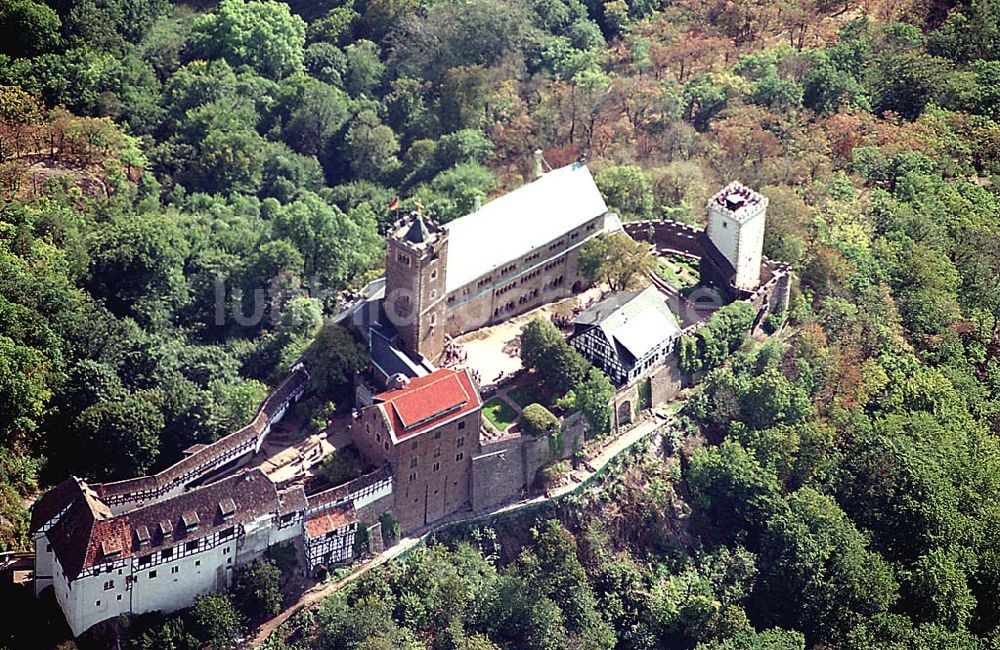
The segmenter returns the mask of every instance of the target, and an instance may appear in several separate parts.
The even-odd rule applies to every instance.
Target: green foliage
[[[266,77],[277,79],[302,69],[305,40],[305,23],[300,17],[291,13],[286,4],[270,1],[222,0],[216,12],[200,17],[196,22],[191,37],[192,49],[204,58],[224,58],[234,66],[244,64],[250,66]]]
[[[651,183],[648,176],[640,167],[625,165],[604,168],[596,174],[595,179],[610,208],[619,212],[623,221],[649,219],[653,212],[653,195]]]
[[[379,521],[383,538],[387,546],[398,540],[401,532],[399,523],[389,512],[385,512],[379,517]]]
[[[254,622],[268,618],[280,612],[282,601],[279,585],[280,585],[281,572],[275,564],[267,560],[258,559],[235,570],[231,589],[232,599],[236,609],[248,620]]]
[[[753,322],[754,314],[753,308],[747,303],[742,301],[729,304],[713,313],[705,325],[697,330],[693,337],[687,336],[681,338],[679,344],[680,368],[686,372],[695,372],[702,369],[711,369],[720,365],[743,344],[749,334],[749,329]]]
[[[31,56],[50,51],[59,43],[61,22],[56,12],[47,5],[29,0],[16,0],[4,4],[0,9],[0,53],[16,56]]]
[[[558,430],[559,426],[559,420],[546,408],[540,404],[534,403],[528,405],[523,408],[520,421],[521,425],[525,432],[536,437],[546,435],[552,434]]]
[[[590,426],[590,436],[598,436],[609,431],[611,423],[611,410],[610,401],[614,394],[614,388],[607,376],[598,368],[592,367],[587,371],[585,379],[575,388],[575,407],[583,412]]]
[[[499,397],[494,397],[489,400],[483,405],[482,414],[487,420],[497,431],[502,432],[506,431],[518,418],[517,412],[503,399]]]
[[[236,647],[242,628],[240,616],[231,598],[225,594],[208,594],[197,599],[191,613],[193,631],[199,639],[204,639],[210,642],[213,650],[225,650]]]
[[[645,275],[654,270],[656,262],[650,253],[648,244],[634,240],[621,233],[612,233],[591,239],[585,244],[579,255],[579,271],[589,282],[595,284],[603,282],[608,284],[612,291],[629,289],[643,281]]]
[[[557,393],[564,393],[578,384],[583,380],[590,365],[575,349],[566,342],[561,333],[549,320],[539,317],[526,324],[521,333],[521,357],[524,367],[536,370],[544,383]]]
[[[321,393],[340,390],[351,382],[354,374],[364,369],[368,362],[366,351],[351,335],[344,327],[328,321],[302,355],[309,369],[311,389]]]
[[[341,485],[361,475],[362,471],[362,464],[356,450],[351,446],[347,446],[335,450],[325,458],[318,473],[332,485],[336,486]]]

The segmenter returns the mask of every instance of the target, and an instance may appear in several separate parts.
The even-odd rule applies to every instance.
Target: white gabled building
[[[586,358],[604,371],[614,383],[620,386],[632,384],[668,357],[681,330],[677,320],[661,293],[651,285],[642,291],[618,292],[583,311],[572,321],[574,329],[570,342]]]

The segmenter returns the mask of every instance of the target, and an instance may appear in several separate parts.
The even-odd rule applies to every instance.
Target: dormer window
[[[232,498],[226,498],[219,502],[218,507],[223,520],[227,521],[233,517],[236,511],[236,504]]]
[[[104,557],[111,558],[119,556],[122,552],[122,548],[119,541],[115,539],[101,541],[101,550]]]
[[[135,534],[137,542],[140,547],[144,547],[149,545],[150,541],[150,535],[148,527],[144,525],[140,525],[135,528]]]
[[[173,524],[168,520],[162,520],[159,524],[159,528],[161,536],[165,539],[168,539],[172,537],[173,529]]]
[[[198,514],[194,511],[187,511],[181,515],[181,521],[185,529],[185,532],[190,532],[195,530],[198,528],[200,521]]]

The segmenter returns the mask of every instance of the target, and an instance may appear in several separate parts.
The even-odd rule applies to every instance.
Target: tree
[[[308,86],[296,108],[292,111],[285,129],[284,137],[291,147],[300,153],[312,156],[324,151],[330,138],[341,129],[347,120],[349,99],[345,93],[334,87],[326,84],[315,83]]]
[[[224,58],[232,65],[248,64],[267,78],[279,79],[302,69],[305,43],[305,23],[300,16],[292,14],[287,4],[271,1],[222,0],[217,10],[197,19],[191,38],[192,50],[205,59]]]
[[[575,387],[585,376],[590,364],[571,346],[566,342],[556,327],[548,320],[537,318],[525,325],[521,337],[521,355],[523,366],[536,370],[547,385],[557,392],[563,393]]]
[[[277,566],[268,560],[259,559],[237,569],[234,573],[232,591],[233,602],[240,613],[250,621],[257,621],[276,615],[281,609],[282,599],[279,587],[281,574]]]
[[[606,199],[610,208],[618,211],[624,221],[641,220],[651,218],[653,213],[653,194],[651,182],[645,171],[640,167],[629,165],[605,167],[595,175],[595,181]]]
[[[194,630],[199,639],[209,641],[213,650],[228,650],[236,646],[242,627],[239,614],[231,598],[226,594],[218,593],[201,596],[197,599],[191,611]]]
[[[544,362],[549,350],[557,345],[563,338],[561,333],[550,320],[537,316],[524,326],[519,339],[522,364],[529,368],[539,368]]]
[[[636,241],[624,233],[616,232],[592,238],[585,244],[580,253],[578,265],[581,274],[591,283],[607,282],[612,291],[625,290],[637,283],[643,276],[653,270],[655,262],[647,243]]]
[[[151,468],[159,453],[159,435],[164,426],[164,417],[154,404],[140,396],[129,396],[120,401],[99,403],[84,410],[77,422],[86,449],[93,454],[99,454],[103,461],[101,465],[88,468],[100,479],[122,479],[143,475]]]
[[[52,50],[59,43],[61,22],[56,12],[47,5],[29,0],[13,0],[0,6],[0,54],[8,54],[12,56],[34,56]]]
[[[367,365],[368,361],[365,349],[351,335],[344,327],[328,321],[320,331],[316,338],[306,349],[303,356],[309,370],[311,388],[318,392],[338,390],[348,386],[356,372],[361,372]]]
[[[591,435],[600,435],[609,431],[611,422],[611,411],[610,402],[614,394],[614,388],[608,378],[600,369],[592,367],[587,371],[586,378],[575,389],[575,404],[584,414],[590,426]]]
[[[523,430],[533,436],[537,437],[554,433],[559,429],[559,421],[547,408],[540,404],[534,403],[526,406],[522,411],[520,420]]]
[[[345,144],[349,150],[346,155],[351,172],[359,178],[377,181],[396,171],[399,166],[397,155],[399,151],[399,144],[395,134],[391,128],[381,123],[374,111],[364,111],[357,115],[348,128],[345,138]]]
[[[771,606],[767,618],[805,632],[808,639],[833,641],[847,636],[857,620],[885,612],[897,598],[897,586],[890,569],[881,557],[867,548],[867,541],[831,498],[806,487],[788,496],[787,509],[780,510],[769,522],[761,544],[763,589],[760,598]]]
[[[346,58],[343,78],[345,90],[353,97],[371,94],[378,87],[385,72],[385,66],[381,63],[379,47],[373,42],[362,39],[345,47]]]

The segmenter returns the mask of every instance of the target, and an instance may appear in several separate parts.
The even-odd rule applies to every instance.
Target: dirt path
[[[261,625],[249,641],[247,647],[256,647],[263,643],[278,627],[300,610],[317,603],[360,578],[371,570],[399,556],[420,543],[431,533],[444,527],[459,522],[469,523],[479,520],[488,520],[500,515],[516,511],[557,499],[579,489],[585,481],[601,471],[619,455],[666,424],[667,420],[658,416],[654,416],[612,440],[585,464],[586,468],[575,472],[574,481],[552,490],[547,494],[501,506],[484,513],[460,512],[445,518],[402,539],[371,560],[355,567],[350,574],[335,582],[319,584],[303,593],[295,602],[273,618]]]

